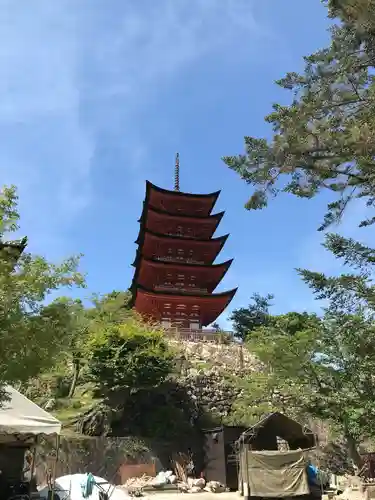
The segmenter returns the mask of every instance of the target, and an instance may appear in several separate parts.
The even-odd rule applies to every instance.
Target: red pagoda
[[[139,220],[140,228],[136,243],[138,247],[134,263],[135,271],[131,288],[135,310],[144,316],[160,322],[167,328],[173,327],[197,330],[214,322],[227,306],[236,292],[236,289],[221,293],[213,293],[215,289],[231,265],[232,259],[219,264],[214,264],[215,259],[221,250],[228,236],[212,237],[225,212],[211,214],[220,192],[208,194],[192,194],[179,191],[179,167],[177,155],[176,164],[175,191],[160,188],[147,181],[142,214]]]

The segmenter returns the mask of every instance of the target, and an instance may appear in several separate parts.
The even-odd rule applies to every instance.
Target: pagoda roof
[[[210,273],[216,277],[215,284],[211,291],[212,291],[223,278],[234,260],[230,259],[222,263],[216,264],[199,264],[183,262],[169,261],[164,261],[153,259],[149,259],[141,255],[138,261],[130,289],[132,290],[137,286],[139,277],[140,271],[143,266],[159,269],[181,270],[182,272],[189,271],[193,272],[206,271]]]
[[[206,326],[214,322],[217,318],[224,310],[232,300],[237,290],[237,288],[224,292],[213,294],[181,294],[181,292],[167,291],[156,291],[150,290],[138,285],[133,294],[132,303],[140,314],[149,314],[155,316],[155,308],[157,309],[165,303],[185,304],[186,306],[199,305],[201,311],[200,315],[202,319],[202,326]]]
[[[146,193],[148,189],[149,190],[154,190],[164,194],[171,195],[179,197],[184,196],[182,197],[201,198],[214,198],[216,202],[216,200],[220,194],[221,190],[206,194],[199,194],[183,192],[181,191],[169,190],[159,187],[147,180],[146,183]]]
[[[160,202],[160,197],[164,198],[168,198],[171,200],[180,200],[182,199],[194,201],[204,201],[206,206],[206,215],[210,214],[214,206],[221,191],[218,191],[206,194],[193,193],[181,192],[183,191],[168,190],[157,186],[153,184],[149,181],[146,181],[146,188],[145,205],[149,204],[157,207],[155,201],[159,199]]]
[[[23,238],[19,240],[9,241],[2,242],[4,241],[0,241],[0,251],[4,250],[10,253],[13,253],[18,259],[25,249],[27,245],[27,237]]]
[[[177,222],[181,221],[182,224],[190,222],[193,225],[199,225],[203,223],[208,226],[208,233],[206,230],[207,237],[210,238],[215,232],[221,220],[225,213],[224,211],[215,214],[205,215],[172,214],[166,211],[153,208],[144,204],[144,207],[141,216],[138,220],[140,224],[139,232],[137,242],[140,235],[147,227],[149,231],[157,232],[154,228],[150,227],[152,220],[158,224],[157,220],[162,221]]]
[[[153,212],[157,214],[172,218],[179,219],[187,219],[194,220],[198,222],[217,219],[220,221],[224,215],[226,211],[222,211],[214,214],[204,215],[190,215],[182,213],[171,213],[165,210],[158,209],[154,207],[148,205],[144,202],[144,207],[141,216],[137,222],[141,223],[147,216],[147,212]]]
[[[212,264],[212,263],[220,252],[229,236],[229,234],[214,238],[206,239],[200,239],[183,237],[171,235],[166,235],[150,231],[146,229],[141,232],[138,238],[135,242],[138,246],[135,259],[133,266],[136,266],[141,256],[146,253],[146,257],[150,258],[144,250],[145,245],[151,245],[155,242],[168,242],[172,245],[176,246],[178,244],[183,247],[189,246],[190,248],[195,247],[201,248],[208,247],[211,249],[210,256],[205,263],[208,264]]]

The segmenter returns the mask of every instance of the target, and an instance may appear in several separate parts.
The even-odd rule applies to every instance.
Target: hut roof
[[[291,449],[295,449],[300,448],[305,449],[314,447],[316,444],[316,439],[314,433],[308,428],[302,425],[295,420],[279,412],[275,412],[267,415],[254,425],[246,430],[241,436],[242,440],[254,446],[255,449],[273,449],[273,447],[267,445],[276,443],[276,438],[278,437],[286,441]]]

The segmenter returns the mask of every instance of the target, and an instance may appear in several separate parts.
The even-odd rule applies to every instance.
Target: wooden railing
[[[219,331],[212,329],[194,329],[174,327],[164,328],[165,333],[168,337],[178,339],[190,341],[201,342],[208,342],[222,344],[226,343],[230,343],[234,341],[232,332],[219,330]]]

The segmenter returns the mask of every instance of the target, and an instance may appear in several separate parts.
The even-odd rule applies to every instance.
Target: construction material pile
[[[185,493],[197,493],[205,491],[215,493],[221,493],[226,491],[226,487],[217,481],[210,481],[206,483],[204,478],[193,479],[195,478],[188,478],[186,482],[178,482],[178,491]]]
[[[144,491],[174,489],[182,493],[197,493],[205,491],[215,493],[220,493],[226,491],[226,487],[217,481],[210,481],[206,483],[204,477],[196,478],[192,477],[194,468],[193,462],[191,456],[180,453],[173,456],[172,463],[174,471],[170,470],[159,472],[156,477],[144,475],[140,477],[129,478],[122,487],[130,497],[138,497],[143,496]]]
[[[206,483],[205,478],[184,478],[184,480],[178,480],[175,474],[171,471],[162,471],[155,477],[145,475],[138,477],[129,478],[121,488],[125,490],[130,497],[139,497],[143,496],[145,490],[156,489],[162,490],[174,485],[176,490],[182,493],[196,493],[205,491],[215,493],[221,493],[227,491],[224,485],[217,481],[210,481]]]

